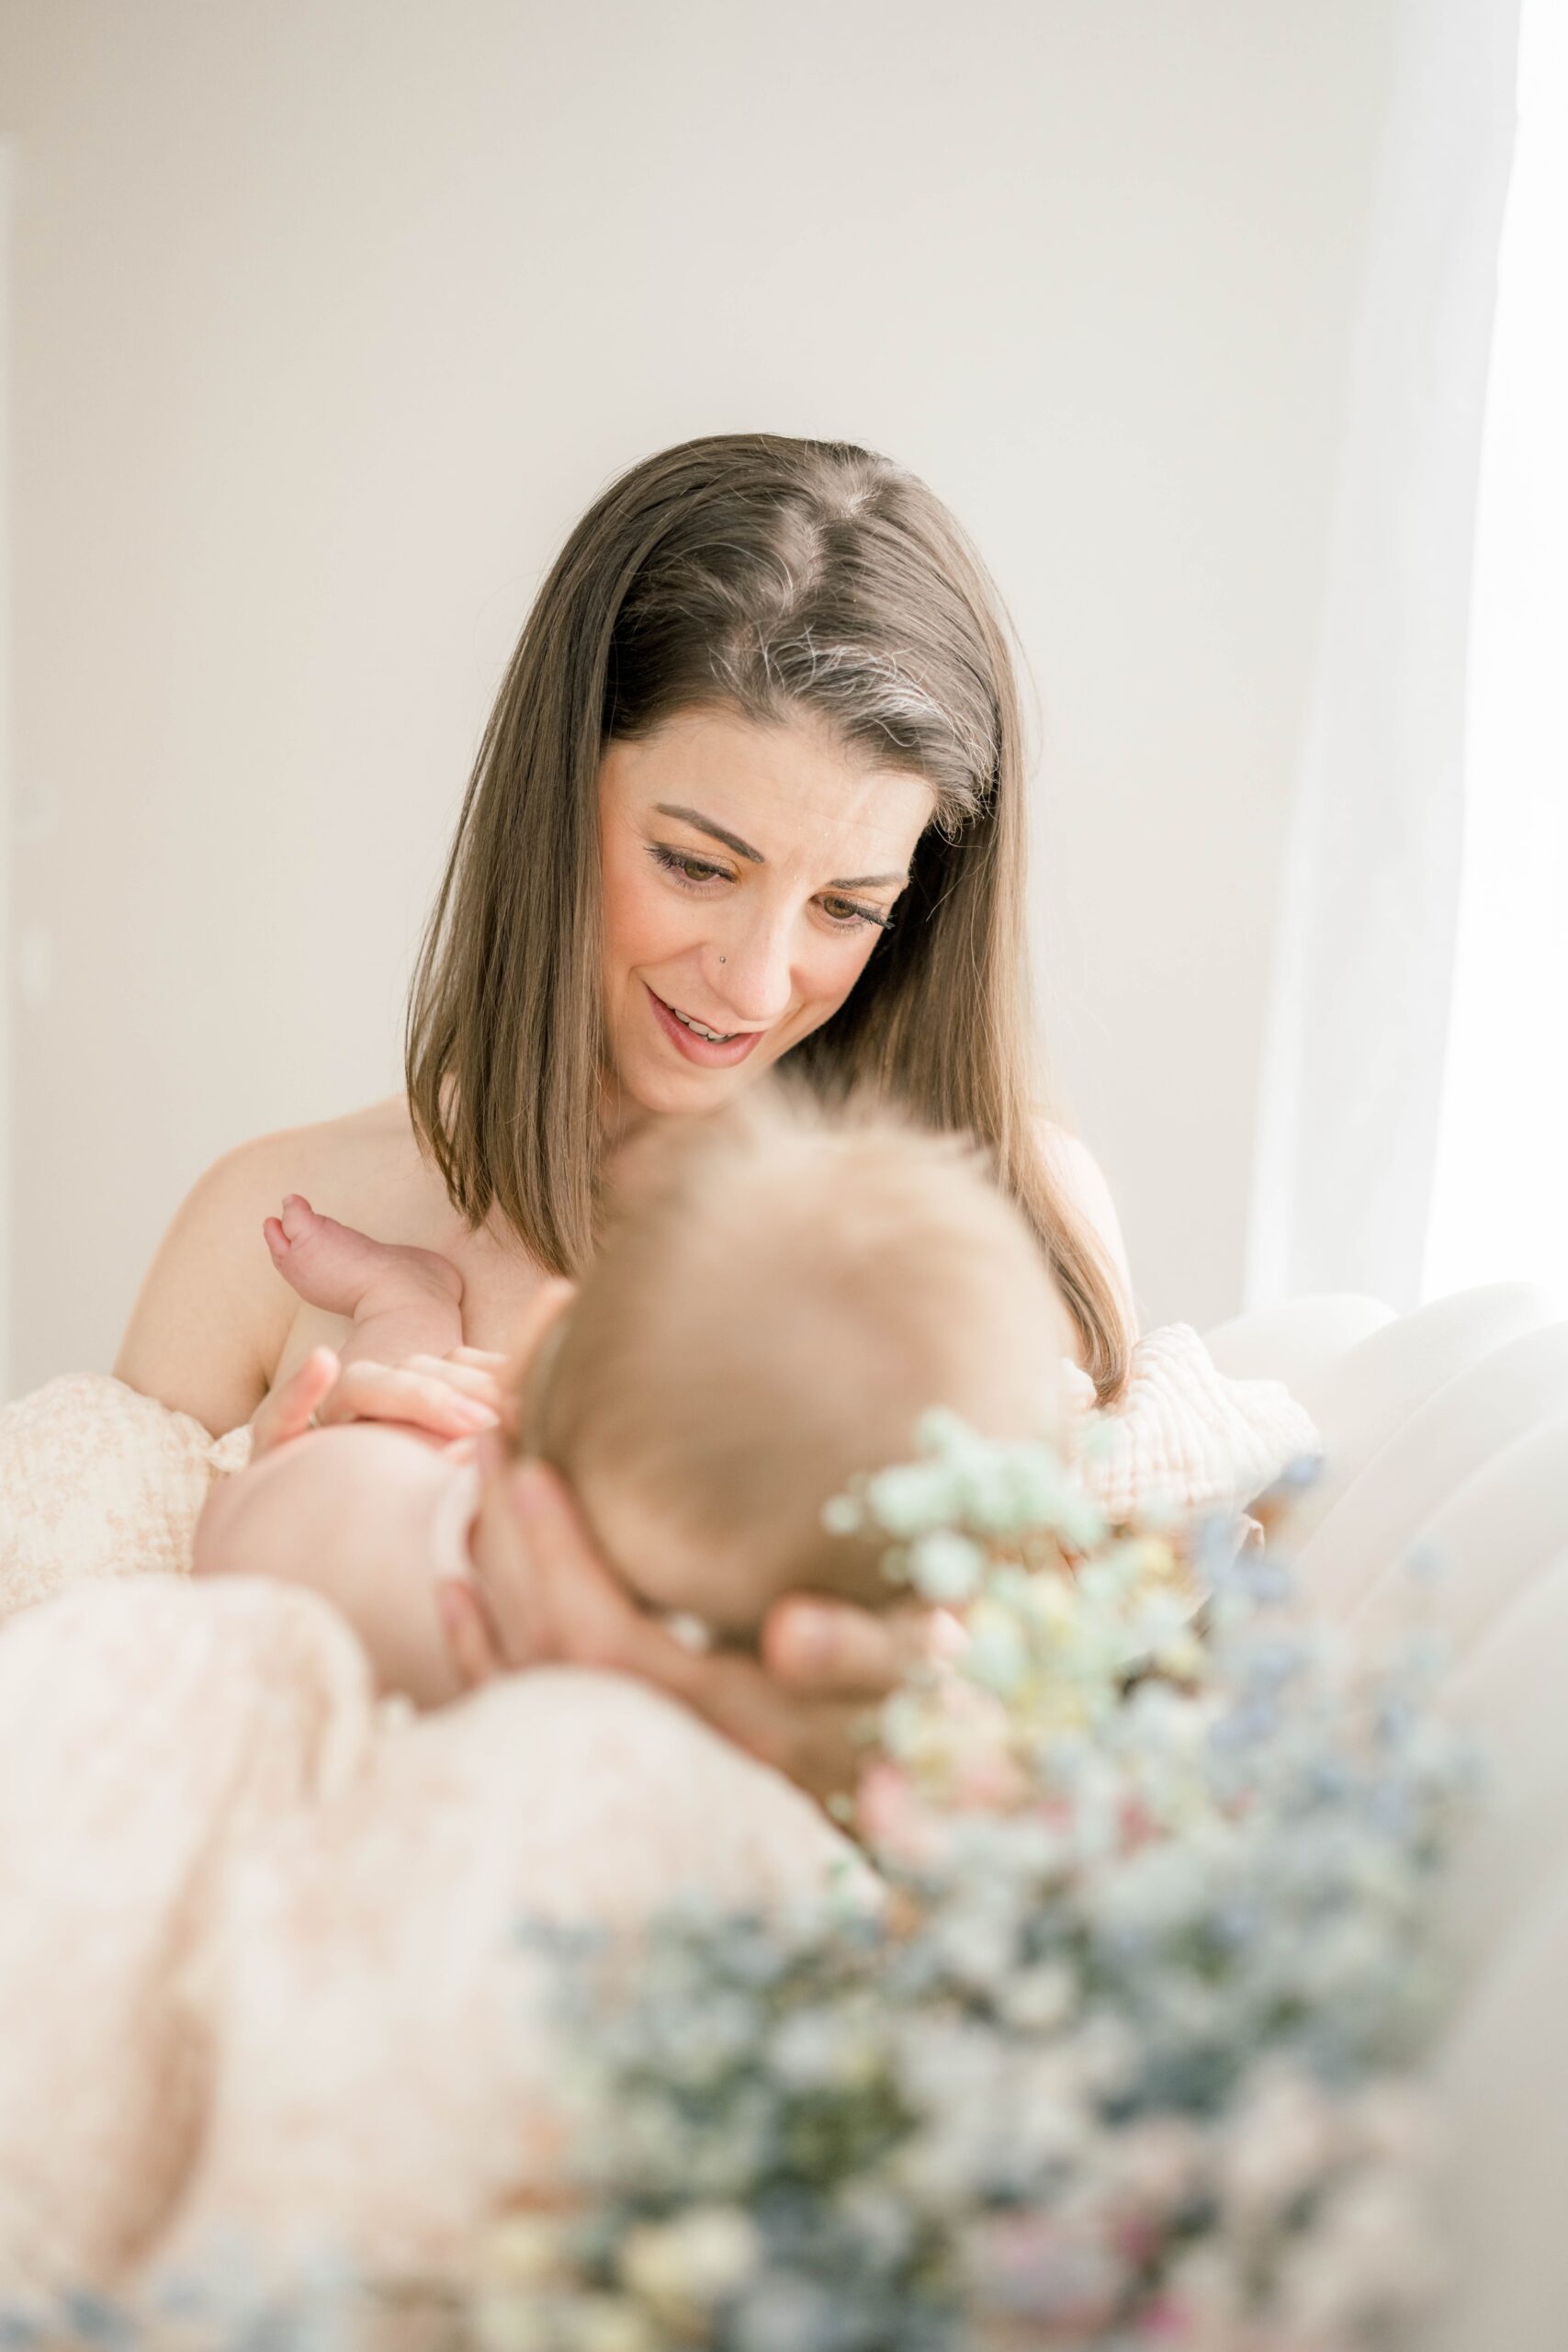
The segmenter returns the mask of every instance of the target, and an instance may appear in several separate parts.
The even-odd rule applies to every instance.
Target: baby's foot
[[[392,1363],[417,1351],[442,1355],[461,1343],[462,1278],[454,1264],[434,1251],[379,1242],[328,1216],[318,1215],[301,1195],[287,1196],[280,1217],[265,1218],[263,1229],[275,1267],[300,1297],[320,1308],[355,1320],[359,1345],[343,1354],[377,1352]]]

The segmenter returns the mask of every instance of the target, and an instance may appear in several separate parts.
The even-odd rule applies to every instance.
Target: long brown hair
[[[809,710],[870,761],[919,774],[937,798],[895,919],[843,1005],[784,1059],[829,1099],[870,1085],[938,1130],[966,1130],[988,1148],[1000,1185],[1024,1212],[1055,1272],[1102,1404],[1123,1391],[1132,1339],[1111,1270],[1040,1149],[1042,1077],[1031,1042],[1025,948],[1025,755],[1016,677],[998,594],[959,524],[919,479],[880,455],[849,444],[752,434],[697,437],[640,461],[614,481],[572,529],[530,611],[486,727],[410,991],[404,1057],[412,1119],[457,1208],[476,1227],[496,1205],[548,1272],[576,1274],[592,1255],[602,1155],[602,957],[596,786],[605,743],[642,738],[684,709],[727,707],[762,725]]]

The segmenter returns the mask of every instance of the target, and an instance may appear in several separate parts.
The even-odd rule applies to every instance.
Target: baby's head
[[[603,1246],[572,1304],[547,1335],[517,1398],[517,1440],[566,1474],[610,1562],[651,1607],[694,1613],[724,1640],[749,1642],[781,1592],[818,1589],[876,1605],[896,1597],[879,1573],[879,1548],[824,1531],[821,1509],[853,1473],[909,1457],[920,1412],[945,1404],[989,1436],[1048,1433],[1058,1419],[1062,1358],[1074,1349],[1067,1314],[1028,1226],[989,1182],[980,1153],[962,1138],[925,1132],[884,1108],[832,1111],[776,1080],[754,1089],[726,1111],[659,1131],[629,1157]]]

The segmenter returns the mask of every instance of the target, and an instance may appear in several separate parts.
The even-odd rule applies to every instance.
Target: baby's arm
[[[458,1697],[465,1686],[456,1670],[440,1614],[430,1544],[433,1521],[473,1453],[471,1439],[437,1446],[403,1426],[355,1420],[294,1438],[214,1487],[197,1524],[193,1568],[197,1575],[240,1574],[265,1576],[301,1584],[323,1595],[345,1614],[367,1649],[380,1690],[403,1692],[423,1708]]]

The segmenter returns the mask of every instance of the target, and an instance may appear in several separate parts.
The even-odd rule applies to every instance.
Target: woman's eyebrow
[[[718,841],[737,854],[761,866],[768,862],[761,852],[700,812],[682,805],[654,804],[658,812],[687,822]],[[827,887],[842,889],[890,886],[905,887],[908,880],[908,872],[880,875],[837,878]]]
[[[676,805],[656,804],[658,812],[687,822],[718,841],[738,854],[760,865],[767,863],[761,853],[710,819],[693,808]]]

